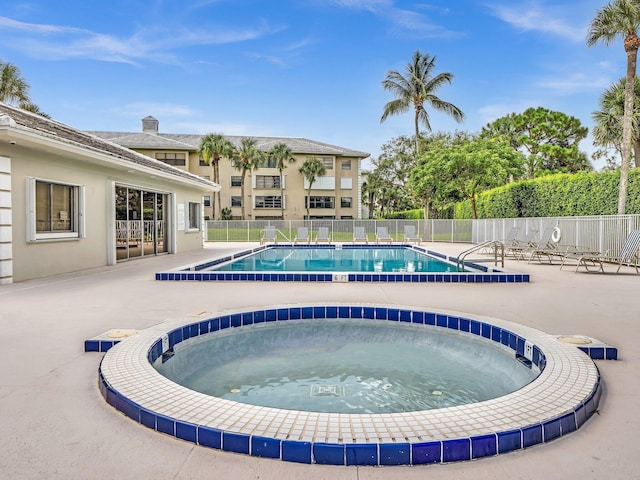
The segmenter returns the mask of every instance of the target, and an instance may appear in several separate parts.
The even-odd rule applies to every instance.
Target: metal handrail
[[[458,270],[464,267],[465,260],[468,255],[474,252],[491,247],[494,255],[493,262],[496,267],[498,263],[498,251],[500,251],[501,268],[504,268],[504,245],[501,241],[491,240],[476,245],[460,253],[456,259],[456,262]],[[475,262],[484,262],[491,261],[490,259],[476,259]]]

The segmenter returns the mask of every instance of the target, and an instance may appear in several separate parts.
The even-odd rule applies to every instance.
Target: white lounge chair
[[[421,239],[417,236],[416,232],[416,228],[415,225],[405,225],[404,228],[404,241],[407,242],[411,242],[420,243]]]
[[[294,239],[294,244],[301,242],[305,243],[309,243],[310,239],[308,229],[307,227],[298,227],[296,236]]]
[[[368,244],[368,238],[365,232],[365,228],[363,227],[354,227],[353,239],[353,243],[362,242]]]
[[[570,253],[564,256],[560,269],[562,269],[567,259],[577,259],[576,273],[582,265],[588,271],[598,271],[604,273],[604,263],[610,263],[618,266],[616,272],[618,274],[622,265],[631,267],[635,269],[636,273],[639,273],[640,263],[640,230],[635,230],[630,232],[622,248],[617,252],[608,251],[604,253]]]
[[[320,242],[325,242],[330,243],[329,231],[328,227],[319,227],[317,232],[316,237],[315,243],[317,244]]]
[[[511,245],[505,245],[505,256],[511,255],[518,259],[522,258],[524,253],[528,249],[533,248],[535,244],[532,239],[537,235],[538,231],[536,230],[531,230],[527,232],[522,240],[517,240],[513,241]]]
[[[277,243],[277,232],[275,226],[269,226],[265,227],[263,236],[261,239],[260,243],[263,244],[268,242]]]
[[[376,243],[385,242],[391,243],[393,239],[389,235],[387,227],[378,227],[376,230]]]

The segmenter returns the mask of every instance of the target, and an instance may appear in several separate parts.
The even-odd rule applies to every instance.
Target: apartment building
[[[368,157],[368,153],[301,138],[279,137],[253,137],[257,142],[258,148],[266,153],[276,144],[285,143],[291,151],[295,161],[284,170],[282,178],[282,196],[280,173],[272,160],[268,159],[262,167],[246,174],[245,180],[244,199],[241,194],[242,172],[234,169],[229,158],[221,158],[220,166],[221,208],[230,207],[234,219],[240,219],[243,203],[246,220],[275,219],[298,220],[306,218],[308,205],[310,218],[344,219],[361,218],[361,161]],[[142,120],[142,130],[138,132],[118,132],[98,131],[89,133],[207,179],[213,179],[212,168],[200,156],[198,152],[203,135],[187,134],[168,134],[159,132],[159,121],[150,115]],[[309,184],[298,170],[307,157],[316,157],[324,163],[327,173],[312,184],[311,194],[307,195]],[[213,218],[212,203],[213,192],[203,198],[205,218]],[[244,137],[239,136],[224,136],[237,148]]]

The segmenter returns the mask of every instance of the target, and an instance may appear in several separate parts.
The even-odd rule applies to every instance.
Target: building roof
[[[144,149],[182,150],[195,152],[199,150],[201,140],[206,135],[190,134],[174,134],[139,132],[126,132],[92,131],[91,134],[129,148]],[[257,147],[261,150],[267,152],[276,144],[283,143],[295,154],[329,155],[337,156],[365,158],[370,157],[369,153],[346,148],[303,138],[291,137],[262,137],[250,136],[257,141]],[[224,135],[234,146],[239,147],[243,138],[248,136],[234,136]],[[147,117],[148,120],[154,117]]]
[[[131,163],[133,167],[149,168],[173,177],[177,177],[192,184],[197,184],[208,189],[220,188],[217,184],[185,171],[138,153],[115,141],[86,132],[81,131],[51,119],[0,102],[0,127],[8,127],[21,131],[33,133],[51,140],[82,148],[90,152],[105,154],[115,159]]]

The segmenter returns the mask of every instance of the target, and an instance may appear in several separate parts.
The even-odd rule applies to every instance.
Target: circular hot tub
[[[295,305],[233,312],[196,322],[173,322],[152,327],[126,339],[107,352],[100,366],[100,389],[107,402],[144,426],[197,444],[233,452],[297,462],[348,465],[389,465],[435,463],[468,460],[512,451],[558,438],[578,429],[596,410],[600,394],[600,377],[592,360],[578,349],[539,331],[501,320],[450,312],[375,305]],[[458,378],[447,386],[445,379],[454,375],[448,367],[463,371],[476,384],[460,386]],[[330,343],[317,346],[317,331]],[[333,356],[337,361],[323,370],[322,363]],[[399,397],[399,405],[389,407],[391,397]],[[254,362],[240,373],[238,364]],[[442,356],[434,361],[433,350],[442,350]],[[333,348],[328,357],[312,357]],[[430,363],[437,365],[433,372],[425,373]],[[501,386],[497,391],[485,388],[489,384]],[[300,357],[291,357],[292,350],[299,350]],[[330,374],[342,363],[346,368]],[[394,357],[398,362],[379,360]]]

